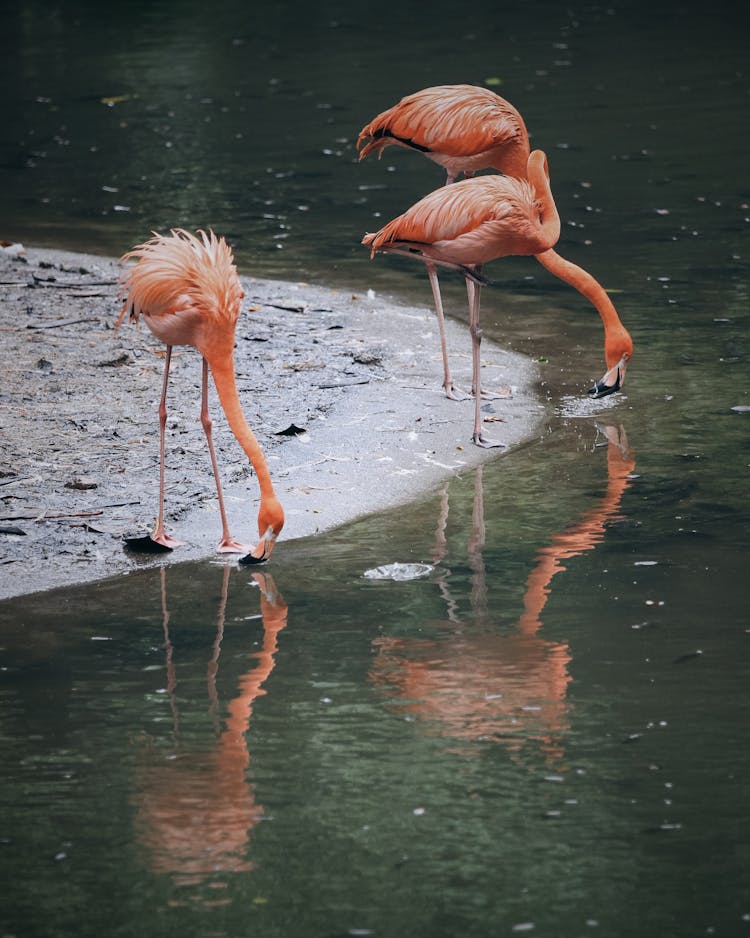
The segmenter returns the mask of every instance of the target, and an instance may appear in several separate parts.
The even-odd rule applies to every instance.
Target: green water
[[[563,227],[559,253],[589,268],[610,290],[637,346],[623,394],[592,407],[579,394],[603,369],[597,316],[529,259],[506,259],[487,268],[497,285],[483,297],[484,325],[497,340],[540,359],[550,416],[542,438],[429,495],[419,503],[299,544],[280,544],[266,570],[266,600],[249,572],[207,561],[0,603],[0,821],[1,933],[5,935],[450,936],[733,936],[750,932],[748,789],[748,430],[747,123],[746,17],[726,3],[702,9],[655,4],[474,4],[466,14],[450,6],[276,5],[159,3],[4,5],[0,37],[2,238],[117,255],[156,227],[210,225],[232,237],[243,272],[374,290],[428,305],[424,273],[392,258],[367,259],[360,236],[443,181],[440,169],[409,153],[357,165],[352,142],[367,119],[408,91],[439,82],[499,80],[549,159]],[[394,562],[431,564],[430,574],[408,582],[368,579],[364,572]],[[445,277],[448,305],[462,316],[465,290]]]

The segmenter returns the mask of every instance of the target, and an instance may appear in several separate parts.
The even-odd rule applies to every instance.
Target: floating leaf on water
[[[405,563],[395,562],[365,571],[362,575],[366,578],[372,579],[402,581],[412,580],[427,575],[434,569],[432,565],[421,563]]]
[[[484,84],[489,87],[496,87],[500,86],[504,83],[501,78],[496,76],[492,76],[485,79]]]

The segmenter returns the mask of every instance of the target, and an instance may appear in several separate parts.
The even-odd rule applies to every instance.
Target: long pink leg
[[[444,378],[443,385],[447,397],[452,400],[464,400],[469,396],[455,386],[450,373],[443,308],[437,273],[435,265],[427,262],[426,265],[434,300],[438,323],[444,371]]]
[[[469,282],[467,277],[467,285],[469,297],[470,327],[470,332],[472,340],[472,372],[473,376],[472,385],[475,397],[475,412],[474,427],[472,439],[475,444],[487,448],[504,445],[502,443],[491,441],[484,437],[482,430],[481,403],[482,403],[480,370],[481,366],[480,350],[482,335],[482,331],[479,325],[481,285],[473,282]]]
[[[512,392],[510,388],[501,388],[499,391],[481,390],[481,397],[486,400],[508,399],[512,398]],[[469,304],[470,309],[473,301],[474,293],[480,289],[479,285],[467,278],[466,282]],[[476,395],[476,387],[472,384],[472,395]]]
[[[217,460],[212,438],[212,421],[208,408],[208,363],[204,357],[203,362],[201,410],[200,418],[206,437],[214,475],[222,524],[222,538],[216,550],[220,553],[238,553],[245,554],[250,550],[249,546],[235,541],[230,534],[225,509]]]
[[[157,519],[150,539],[170,550],[184,543],[173,538],[165,532],[164,525],[165,464],[165,432],[167,417],[166,401],[172,350],[172,346],[166,346],[166,352],[162,392],[158,409],[160,426],[160,465],[159,488],[159,503]]]

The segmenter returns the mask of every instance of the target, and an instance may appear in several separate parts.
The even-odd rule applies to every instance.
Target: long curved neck
[[[245,452],[254,468],[258,481],[262,498],[273,496],[274,492],[269,470],[261,448],[245,417],[239,400],[234,369],[233,355],[216,357],[206,357],[214,379],[217,392],[231,430]]]
[[[583,269],[559,256],[554,250],[550,249],[535,256],[539,263],[553,274],[576,289],[595,306],[601,318],[607,334],[612,330],[625,330],[614,306],[602,286],[589,274]]]
[[[560,218],[555,204],[550,185],[548,166],[546,156],[542,150],[535,150],[529,156],[527,166],[527,177],[534,190],[540,210],[540,232],[542,240],[548,248],[552,248],[559,240],[561,228]]]

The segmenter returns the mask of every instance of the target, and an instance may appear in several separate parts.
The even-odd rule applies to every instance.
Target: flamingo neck
[[[613,304],[603,288],[595,279],[583,269],[559,256],[554,250],[550,249],[535,256],[539,263],[557,277],[572,286],[594,305],[602,320],[605,331],[605,339],[617,332],[628,335]]]
[[[207,357],[218,395],[232,432],[249,459],[255,471],[258,481],[262,500],[275,495],[269,470],[261,448],[244,415],[240,402],[236,384],[233,357],[230,353],[228,357],[222,356],[220,360]]]
[[[529,156],[527,163],[527,177],[534,190],[536,198],[540,211],[540,234],[547,249],[552,248],[560,238],[561,224],[560,219],[551,190],[547,160],[543,151],[535,150]]]

